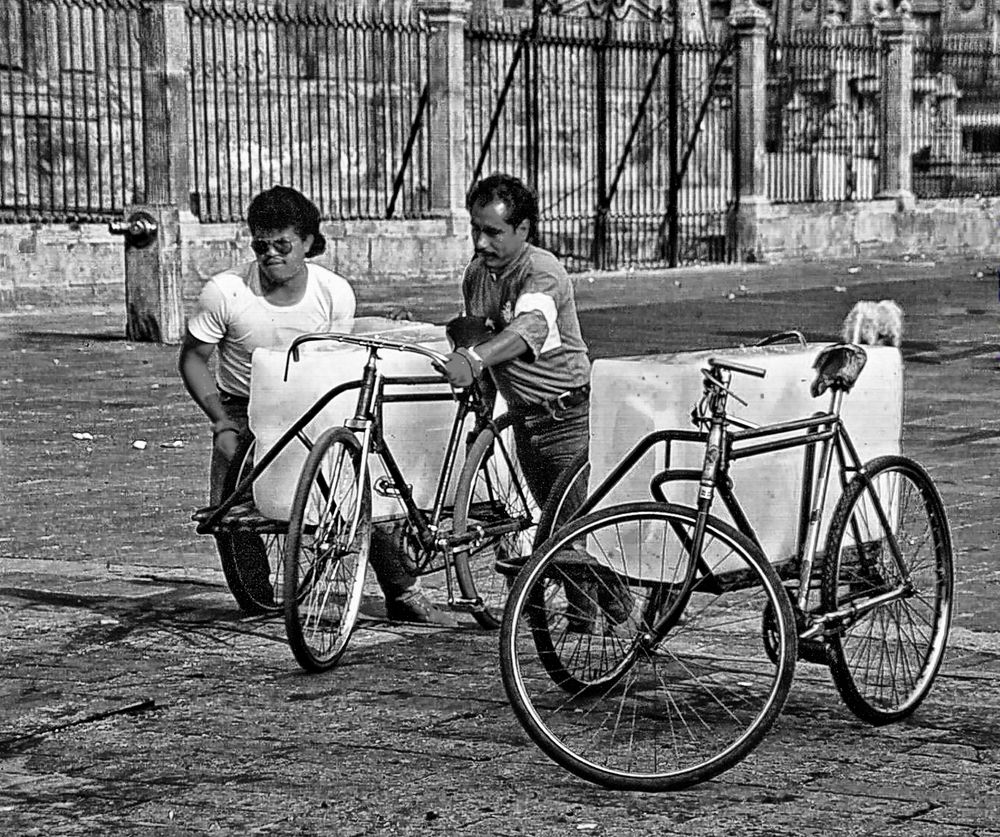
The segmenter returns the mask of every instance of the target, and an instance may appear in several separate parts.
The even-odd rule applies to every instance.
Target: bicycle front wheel
[[[286,547],[284,573],[284,602],[286,633],[295,658],[304,669],[315,672],[324,671],[334,666],[347,647],[359,611],[370,547],[371,527],[371,500],[367,475],[360,474],[361,446],[355,435],[345,428],[331,428],[321,435],[307,457],[299,479],[291,511]]]
[[[953,558],[950,532],[942,501],[929,475],[919,464],[904,456],[883,456],[870,461],[848,485],[835,510],[827,537],[822,585],[822,605],[825,612],[855,611],[838,631],[827,638],[829,662],[834,681],[846,705],[860,718],[877,726],[909,717],[928,693],[944,656],[953,608]],[[891,597],[879,604],[870,600],[887,595]]]
[[[796,637],[791,603],[773,569],[755,545],[726,523],[709,516],[693,585],[685,585],[697,512],[687,507],[648,502],[617,505],[589,514],[558,530],[539,550],[516,578],[504,616],[501,635],[501,669],[504,686],[518,720],[535,743],[553,760],[579,777],[614,790],[674,791],[709,779],[741,760],[760,742],[781,711],[794,675]],[[776,625],[772,660],[759,628],[764,607],[770,607]]]
[[[482,602],[473,611],[474,618],[485,628],[494,629],[499,626],[509,589],[509,576],[498,572],[496,563],[524,560],[529,555],[539,514],[517,461],[511,418],[505,414],[480,432],[469,449],[457,484],[452,534],[459,536],[480,532],[480,536],[454,552],[454,568],[459,589],[466,599]]]
[[[242,610],[249,615],[278,614],[283,608],[281,595],[283,572],[282,566],[286,527],[282,521],[254,520],[254,529],[235,528],[216,534],[216,542],[224,577],[233,597]],[[241,444],[226,474],[223,486],[223,497],[231,496],[245,476],[249,474],[253,467],[256,442],[251,438]],[[239,498],[241,502],[252,503],[252,495],[249,491]]]

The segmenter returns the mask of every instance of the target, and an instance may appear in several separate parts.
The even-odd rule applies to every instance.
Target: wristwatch
[[[474,377],[479,379],[486,365],[483,360],[473,348],[462,347],[456,350],[458,354],[462,355],[469,361]]]

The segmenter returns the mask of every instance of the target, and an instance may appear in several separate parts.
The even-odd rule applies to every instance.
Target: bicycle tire
[[[849,605],[862,605],[865,596],[885,591],[903,581],[886,543],[887,527],[892,529],[913,589],[908,597],[883,604],[827,638],[827,659],[841,698],[856,716],[876,726],[901,720],[914,712],[931,688],[944,656],[953,610],[954,571],[951,537],[944,507],[935,485],[923,467],[908,457],[895,455],[872,459],[848,485],[834,511],[826,541],[824,570],[821,582],[822,610],[832,612]],[[875,509],[875,497],[888,515],[883,519]]]
[[[513,438],[513,420],[506,413],[479,432],[469,449],[457,484],[453,521],[453,534],[460,537],[477,525],[495,525],[525,517],[537,522],[539,514],[520,469]],[[481,539],[453,553],[454,568],[459,589],[466,600],[481,600],[482,606],[472,611],[474,618],[483,628],[494,629],[499,627],[510,584],[509,576],[497,571],[496,561],[516,561],[530,553],[534,527],[523,530]]]
[[[699,577],[685,599],[683,582],[690,558],[685,540],[694,529],[697,513],[691,508],[664,503],[641,502],[610,506],[582,517],[555,532],[514,580],[501,630],[501,671],[504,686],[516,717],[531,739],[556,763],[583,779],[611,789],[657,792],[682,789],[714,777],[746,757],[761,741],[780,714],[793,680],[796,654],[795,623],[790,601],[777,575],[756,545],[725,522],[708,517],[702,559],[714,574]],[[761,614],[766,603],[773,608],[778,629],[777,663],[770,661],[760,629]],[[586,623],[581,621],[569,585],[597,587]],[[651,644],[647,638],[658,614],[673,615],[673,623],[660,641]],[[563,644],[553,655],[550,643]]]
[[[235,529],[215,534],[215,538],[222,571],[227,585],[238,606],[248,615],[273,615],[281,612],[283,607],[281,594],[283,573],[284,532],[262,532]],[[251,437],[241,442],[224,478],[222,497],[229,498],[252,467],[256,440]],[[239,498],[241,502],[252,502],[252,495],[249,491]]]
[[[361,445],[353,432],[337,426],[321,434],[306,459],[297,485],[291,510],[284,565],[284,606],[286,633],[295,659],[306,671],[321,672],[334,666],[346,649],[359,612],[370,548],[371,530],[371,496],[367,473],[360,480]]]

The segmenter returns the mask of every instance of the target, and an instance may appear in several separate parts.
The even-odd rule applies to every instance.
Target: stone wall
[[[873,257],[891,258],[906,255],[956,254],[985,256],[995,258],[1000,247],[1000,198],[919,201],[915,206],[900,210],[893,200],[881,200],[853,203],[773,204],[761,208],[758,213],[754,250],[746,255],[753,260],[770,263],[783,261]]]
[[[105,225],[0,225],[0,312],[29,306],[48,307],[117,304],[125,299],[124,239],[110,234]],[[401,281],[438,287],[447,282],[457,288],[471,249],[465,229],[453,232],[450,220],[420,220],[416,221],[364,221],[327,223],[321,228],[328,241],[327,252],[316,261],[347,277],[356,285],[390,284]],[[184,224],[184,279],[182,291],[185,313],[189,314],[206,279],[227,266],[252,258],[247,230],[242,224],[193,224]]]
[[[11,310],[30,305],[52,307],[67,305],[101,304],[124,299],[124,250],[121,237],[112,236],[105,225],[25,224],[0,225],[0,310]]]
[[[842,203],[766,205],[758,209],[752,249],[742,255],[749,260],[771,263],[820,259],[891,258],[906,255],[960,254],[996,258],[1000,246],[1000,198],[919,201],[913,208],[900,209],[894,200]],[[0,312],[29,306],[95,305],[118,304],[124,300],[124,244],[100,225],[0,225]],[[322,229],[328,240],[327,253],[316,259],[363,288],[399,282],[436,289],[448,284],[457,290],[463,268],[471,251],[465,229],[454,229],[448,220],[329,222]],[[228,266],[251,257],[246,229],[239,224],[194,225],[185,225],[183,301],[188,315],[206,278]]]

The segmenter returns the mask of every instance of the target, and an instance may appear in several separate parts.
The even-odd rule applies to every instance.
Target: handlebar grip
[[[785,342],[795,342],[801,347],[805,348],[808,344],[803,334],[797,330],[790,330],[773,334],[758,342],[755,346],[764,347],[779,344]]]
[[[730,371],[749,375],[760,378],[764,378],[766,374],[766,370],[762,368],[727,360],[722,360],[711,357],[708,361],[709,367],[726,369]]]

